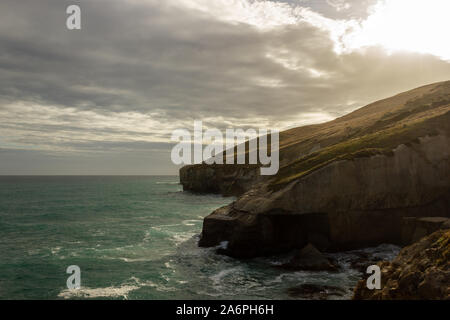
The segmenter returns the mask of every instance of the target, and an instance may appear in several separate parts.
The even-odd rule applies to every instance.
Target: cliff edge
[[[235,202],[214,212],[204,220],[200,246],[215,246],[226,241],[225,254],[238,257],[251,257],[278,253],[302,247],[309,242],[321,250],[331,251],[352,249],[387,243],[402,244],[401,228],[405,217],[450,216],[450,80],[418,88],[369,105],[339,119],[323,124],[292,129],[280,134],[280,171],[274,177],[260,177],[254,167],[226,165],[213,166],[199,165],[182,168],[180,172],[181,181],[185,190],[234,194],[240,196]]]

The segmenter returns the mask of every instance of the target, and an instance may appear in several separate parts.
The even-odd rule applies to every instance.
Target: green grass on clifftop
[[[418,118],[405,124],[400,124],[396,126],[345,141],[331,146],[303,157],[292,163],[282,168],[270,185],[272,189],[276,190],[291,182],[304,176],[335,161],[344,160],[352,160],[356,158],[367,157],[379,154],[388,155],[392,154],[393,149],[402,144],[408,145],[419,142],[418,138],[421,137],[437,135],[440,130],[449,130],[450,116],[450,111],[433,118]]]

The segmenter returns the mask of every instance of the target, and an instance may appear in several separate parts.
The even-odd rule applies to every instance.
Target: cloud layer
[[[363,21],[368,7],[373,1],[291,1],[207,0],[114,0],[78,1],[82,10],[82,31],[68,31],[65,27],[65,8],[74,1],[40,0],[3,0],[0,4],[0,139],[0,174],[35,173],[48,174],[52,172],[69,174],[92,173],[104,174],[175,173],[177,169],[169,165],[169,134],[176,128],[191,128],[194,120],[202,120],[208,127],[271,127],[284,128],[329,120],[375,100],[424,84],[449,79],[450,64],[442,58],[421,53],[389,51],[378,45],[344,49],[342,38]]]

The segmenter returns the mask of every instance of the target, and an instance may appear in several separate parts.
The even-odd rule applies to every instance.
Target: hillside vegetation
[[[250,175],[254,183],[270,180],[272,190],[278,190],[287,184],[337,160],[346,160],[378,154],[390,154],[395,147],[401,144],[410,144],[418,141],[419,137],[433,136],[450,130],[450,80],[420,87],[368,105],[335,120],[325,123],[294,128],[280,133],[280,170],[275,177],[258,176],[258,165],[208,165],[204,164],[183,167],[180,172],[181,182],[186,190],[240,195],[255,185],[247,180]],[[198,183],[200,179],[206,179],[202,183]],[[203,173],[208,169],[208,175]],[[192,180],[198,180],[194,184]]]

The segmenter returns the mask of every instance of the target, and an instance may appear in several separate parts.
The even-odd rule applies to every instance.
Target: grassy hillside
[[[397,145],[418,142],[418,138],[443,132],[450,132],[450,80],[420,87],[368,105],[342,117],[326,123],[295,128],[280,133],[280,169],[278,174],[270,179],[272,188],[276,189],[334,161],[344,159],[350,159],[378,154],[389,154]],[[231,172],[238,167],[242,169],[251,169],[255,166],[237,165],[219,165],[211,167],[227,167],[226,170]]]
[[[325,148],[344,141],[360,137],[390,128],[406,125],[442,114],[449,110],[450,98],[450,80],[418,88],[371,104],[333,121],[317,125],[296,128],[283,132],[280,137],[280,151],[282,155],[282,161],[287,164],[298,159],[299,155],[305,155],[318,148]]]
[[[377,154],[386,154],[399,145],[417,142],[419,137],[438,134],[440,130],[449,132],[450,120],[450,81],[447,81],[422,87],[376,102],[338,119],[323,124],[292,129],[283,133],[281,137],[282,142],[280,151],[282,166],[274,181],[273,185],[283,185],[333,161]]]

